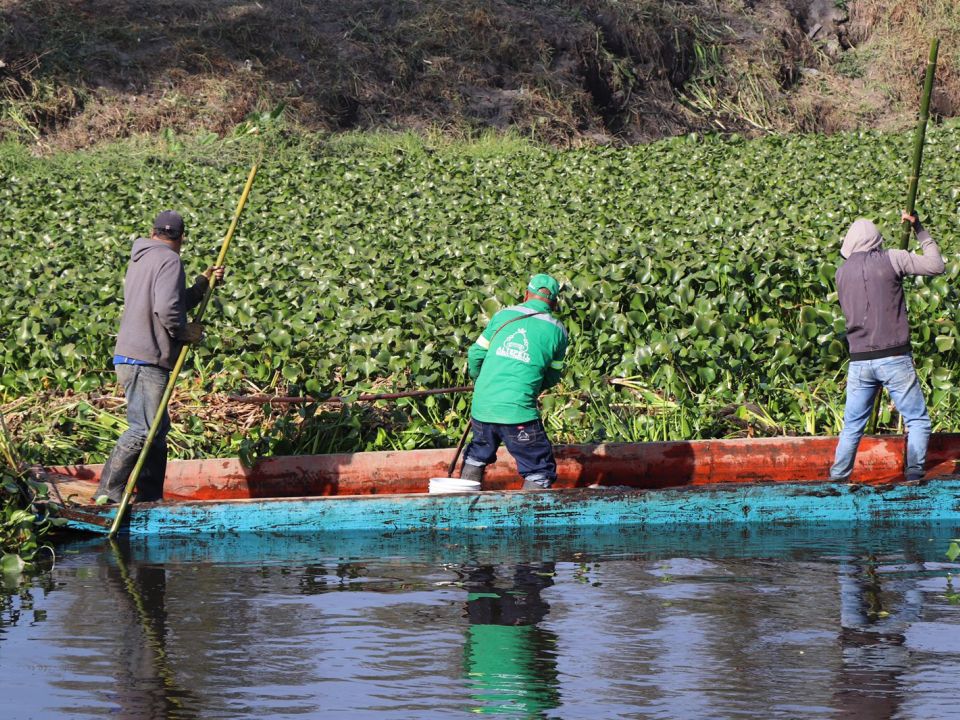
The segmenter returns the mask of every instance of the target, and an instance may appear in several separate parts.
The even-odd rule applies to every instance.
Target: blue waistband
[[[152,363],[122,355],[113,355],[113,364],[116,365],[128,364],[133,365],[154,365]]]

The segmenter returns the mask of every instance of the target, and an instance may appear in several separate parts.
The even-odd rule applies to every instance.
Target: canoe
[[[265,459],[248,468],[234,458],[169,462],[163,503],[133,504],[123,526],[124,533],[166,536],[212,533],[435,530],[614,525],[632,526],[696,524],[943,520],[960,519],[960,508],[954,499],[959,489],[960,434],[933,434],[929,446],[926,484],[914,486],[903,484],[904,436],[864,437],[850,486],[827,481],[837,438],[806,437],[557,446],[558,481],[549,492],[518,492],[521,481],[507,453],[488,469],[484,493],[428,494],[429,478],[445,475],[452,451],[446,449],[279,457]],[[47,468],[48,480],[55,496],[61,497],[68,528],[105,534],[116,509],[88,504],[103,466],[91,465]]]

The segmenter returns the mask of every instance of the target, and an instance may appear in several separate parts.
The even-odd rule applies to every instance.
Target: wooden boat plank
[[[689,441],[557,446],[558,488],[585,487],[591,485],[624,485],[647,489],[736,482],[826,482],[837,439],[830,437],[778,437],[761,439]],[[236,459],[171,461],[168,465],[164,497],[171,500],[256,498],[417,493],[427,492],[429,477],[445,476],[451,451],[439,449],[268,458],[247,469]],[[862,483],[887,483],[902,475],[905,443],[903,436],[864,437],[852,478]],[[927,474],[937,476],[957,472],[960,455],[960,434],[935,434],[931,437]],[[489,467],[484,487],[494,490],[516,490],[521,483],[512,459],[502,450],[500,460]],[[52,468],[50,472],[94,484],[98,481],[102,465]]]
[[[45,479],[49,489],[51,497],[62,503],[73,504],[87,504],[92,502],[94,493],[96,489],[96,484],[88,481],[73,478],[58,476],[47,476]]]
[[[956,511],[939,492],[886,484],[902,480],[905,443],[902,435],[864,438],[853,477],[868,487],[851,488],[827,482],[836,438],[788,438],[559,446],[557,488],[545,493],[512,493],[520,484],[513,462],[507,456],[490,468],[486,492],[465,496],[428,495],[428,478],[445,474],[449,450],[428,450],[269,458],[247,469],[235,459],[170,462],[163,504],[133,505],[128,532],[177,535],[194,533],[273,532],[504,527],[618,525],[886,520],[952,518]],[[960,434],[936,434],[931,437],[927,471],[941,489],[952,487],[960,460]],[[51,470],[60,487],[83,499],[93,492],[101,466],[78,466]],[[114,510],[86,505],[64,508],[71,527],[102,532]],[[883,485],[882,502],[868,486]]]
[[[815,483],[738,483],[658,489],[613,488],[607,489],[579,488],[535,493],[490,491],[476,494],[409,494],[390,496],[369,495],[311,498],[244,499],[223,501],[191,501],[133,506],[123,531],[135,535],[174,536],[196,534],[339,532],[354,531],[417,531],[584,527],[604,525],[653,527],[658,526],[859,522],[960,521],[960,478],[950,477],[915,487],[902,485],[861,486]],[[66,509],[73,527],[102,533],[116,509],[88,507]]]

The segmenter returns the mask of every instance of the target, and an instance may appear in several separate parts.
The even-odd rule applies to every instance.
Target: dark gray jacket
[[[853,224],[844,239],[840,254],[846,259],[836,272],[836,282],[840,303],[846,319],[846,328],[851,360],[865,360],[909,354],[911,350],[909,326],[902,284],[905,275],[938,275],[944,272],[944,264],[937,244],[926,230],[920,229],[916,236],[923,250],[922,256],[903,250],[882,248],[883,238],[874,224],[868,220],[858,219]]]
[[[186,287],[183,265],[179,255],[161,241],[139,238],[134,243],[124,283],[124,309],[114,353],[140,360],[171,370],[183,344],[178,340],[186,323],[186,312],[199,304],[208,285],[207,279],[201,274],[191,288]]]

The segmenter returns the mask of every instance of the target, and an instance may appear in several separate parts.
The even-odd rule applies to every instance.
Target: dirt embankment
[[[511,129],[556,145],[602,142],[635,143],[692,130],[765,131],[833,131],[855,127],[900,128],[914,118],[929,38],[938,33],[944,45],[933,112],[944,117],[960,114],[960,7],[952,0],[551,0],[341,0],[335,3],[283,0],[0,0],[0,134],[33,140],[48,148],[83,146],[136,133],[226,131],[251,113],[286,105],[288,121],[310,130],[429,129],[463,136],[486,128]]]

